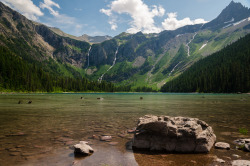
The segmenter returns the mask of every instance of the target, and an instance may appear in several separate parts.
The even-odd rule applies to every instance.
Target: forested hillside
[[[192,66],[181,75],[175,79],[165,84],[161,89],[162,92],[202,92],[209,93],[207,92],[222,93],[249,92],[250,92],[250,35],[247,36],[230,45],[218,52],[210,56],[199,61]]]
[[[85,78],[79,76],[75,78],[69,77],[57,76],[53,74],[46,72],[40,67],[36,64],[31,64],[24,61],[21,57],[17,56],[5,47],[0,45],[0,91],[17,91],[21,92],[28,91],[37,92],[35,91],[44,92],[61,92],[68,91],[66,92],[72,91],[76,92],[91,91],[103,91],[107,92],[120,91],[129,91],[131,87],[114,87],[113,83],[108,83],[104,81],[100,83],[96,81],[90,81]]]

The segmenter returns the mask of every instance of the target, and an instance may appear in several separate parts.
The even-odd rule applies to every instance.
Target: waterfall
[[[87,58],[88,56],[88,62],[87,69],[89,66],[89,57],[92,46],[91,45],[88,51]]]
[[[194,39],[197,34],[197,32],[195,32],[194,36],[192,38],[186,45],[186,46],[188,49],[188,56],[190,56],[190,46],[189,45]],[[202,24],[200,28],[201,31],[202,27],[206,24]]]
[[[117,57],[119,47],[117,47],[117,49],[115,53],[115,57],[112,65],[107,71],[108,71],[115,65],[116,61],[116,55]]]
[[[186,45],[188,49],[188,56],[190,56],[190,49],[189,45],[194,39],[197,34],[197,32],[195,32],[194,36],[192,38]]]
[[[110,66],[108,70],[103,74],[102,74],[100,78],[98,78],[98,82],[102,83],[101,82],[104,76],[109,70],[113,68],[113,67],[116,63],[117,56],[119,48],[119,46],[118,46],[116,51],[115,54],[115,55],[112,66]]]
[[[168,76],[168,77],[172,75],[171,74],[175,71],[176,67],[183,61],[180,61],[171,71]]]

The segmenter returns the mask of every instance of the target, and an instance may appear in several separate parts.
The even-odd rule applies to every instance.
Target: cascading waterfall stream
[[[189,45],[194,39],[197,34],[197,32],[195,32],[194,36],[192,38],[186,45],[186,46],[188,49],[188,58],[190,55],[190,46]],[[200,28],[201,29],[205,24],[202,24]]]
[[[88,56],[88,64],[86,70],[89,66],[89,60],[90,52],[92,47],[91,45],[88,51],[87,58]]]
[[[180,61],[171,71],[168,76],[168,77],[172,75],[171,74],[175,71],[176,67],[183,61]]]
[[[190,46],[189,45],[194,39],[197,34],[197,32],[195,32],[194,36],[192,38],[186,45],[186,46],[188,49],[188,58],[190,55]]]
[[[117,49],[115,53],[115,57],[112,65],[107,71],[109,71],[112,67],[113,69],[114,64],[115,66],[116,60],[116,55],[117,57],[119,47],[117,47]]]
[[[104,76],[109,70],[113,68],[113,67],[116,63],[116,59],[118,59],[116,57],[118,53],[119,47],[120,46],[118,46],[116,51],[115,54],[114,60],[112,66],[110,66],[108,70],[103,74],[101,76],[98,80],[98,82],[100,82],[101,83]]]

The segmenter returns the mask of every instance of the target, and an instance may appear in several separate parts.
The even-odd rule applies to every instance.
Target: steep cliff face
[[[231,3],[221,12],[219,16],[210,22],[206,24],[205,24],[203,28],[208,28],[214,30],[219,29],[217,28],[222,28],[226,26],[230,26],[231,24],[236,23],[240,21],[249,17],[250,17],[250,9],[247,9],[249,8],[243,6],[241,3],[236,3],[238,2],[231,1]]]
[[[0,2],[0,34],[1,36],[0,41],[1,45],[7,46],[11,50],[23,58],[29,61],[37,61],[41,62],[50,58],[51,58],[62,63],[68,63],[77,67],[81,67],[85,64],[87,52],[90,45],[86,42],[78,41],[73,39],[60,36],[56,34],[44,25],[37,23],[31,21],[26,18],[17,12],[11,9]]]
[[[36,32],[43,37],[44,41],[45,41],[50,45],[55,48],[53,55],[56,59],[62,62],[66,62],[71,64],[80,68],[85,64],[86,60],[87,53],[90,46],[88,43],[76,40],[69,38],[65,38],[58,35],[57,35],[45,26],[43,25],[40,25],[36,26]]]

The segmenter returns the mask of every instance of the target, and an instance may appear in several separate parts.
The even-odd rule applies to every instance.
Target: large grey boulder
[[[84,141],[80,141],[80,143],[75,145],[74,146],[74,153],[82,155],[88,155],[93,153],[94,151],[88,144],[88,142]]]
[[[162,150],[169,152],[188,153],[205,153],[209,152],[213,145],[216,140],[216,137],[211,127],[206,123],[196,118],[179,117],[161,116],[146,115],[140,118],[139,119],[133,141],[133,148],[139,149]]]

